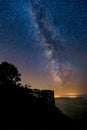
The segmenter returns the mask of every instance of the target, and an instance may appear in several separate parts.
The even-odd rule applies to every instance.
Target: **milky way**
[[[51,27],[49,23],[49,19],[48,18],[46,9],[44,5],[45,4],[38,0],[33,0],[32,2],[31,0],[32,10],[34,14],[34,18],[37,24],[38,28],[37,27],[38,31],[38,35],[40,35],[41,39],[41,41],[46,51],[45,52],[47,57],[49,61],[49,66],[51,74],[52,75],[54,80],[60,84],[62,84],[63,80],[64,79],[68,77],[68,75],[70,76],[69,72],[68,68],[66,71],[68,71],[68,72],[64,72],[61,70],[63,66],[62,63],[63,65],[63,57],[64,49],[62,45],[62,43],[58,38],[53,32]],[[64,74],[65,73],[67,74]]]
[[[36,1],[31,1],[32,10],[34,14],[34,18],[36,23],[37,23],[38,29],[38,34],[40,35],[42,44],[44,45],[46,52],[47,57],[49,60],[49,64],[51,65],[49,65],[51,73],[55,81],[56,81],[61,84],[61,83],[65,81],[71,77],[74,69],[73,65],[69,65],[71,64],[70,58],[68,61],[66,57],[66,51],[65,53],[66,48],[64,44],[65,44],[62,39],[61,41],[60,38],[55,34],[51,24],[50,25],[49,19],[49,15],[47,11],[45,4],[44,6],[44,1],[34,0]],[[72,45],[70,46],[73,46],[73,42]],[[72,4],[74,4],[73,2]]]

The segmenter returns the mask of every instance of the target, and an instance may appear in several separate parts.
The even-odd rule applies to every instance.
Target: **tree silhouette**
[[[21,77],[20,79],[21,74],[19,73],[17,69],[13,64],[6,62],[2,62],[0,65],[0,86],[4,86],[13,85],[18,85],[19,83],[20,80],[21,82]]]

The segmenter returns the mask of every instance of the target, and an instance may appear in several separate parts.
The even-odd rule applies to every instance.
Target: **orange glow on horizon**
[[[69,93],[66,95],[55,95],[55,98],[64,98],[62,97],[69,98],[76,98],[80,96],[81,95],[79,95],[75,93]]]
[[[55,95],[55,98],[61,98],[61,96]]]

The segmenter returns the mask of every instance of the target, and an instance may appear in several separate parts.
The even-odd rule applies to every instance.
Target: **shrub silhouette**
[[[21,74],[19,73],[17,69],[13,64],[6,62],[2,62],[0,65],[0,86],[5,86],[12,85],[16,85],[20,82],[18,81],[21,81],[21,77],[20,79]]]

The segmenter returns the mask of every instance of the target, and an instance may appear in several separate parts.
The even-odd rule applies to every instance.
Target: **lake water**
[[[82,99],[78,98],[73,99],[75,98],[56,98],[55,101],[56,106],[65,114],[73,118],[80,119],[87,118],[87,99],[80,98]]]

